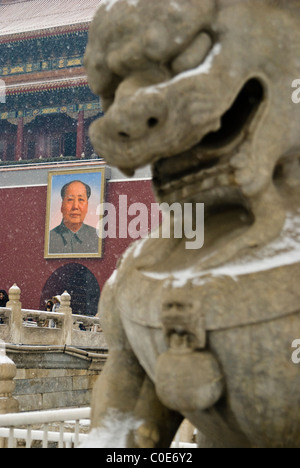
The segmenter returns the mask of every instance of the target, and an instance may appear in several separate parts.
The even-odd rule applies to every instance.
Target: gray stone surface
[[[102,370],[106,360],[105,354],[98,358],[94,350],[91,356],[87,350],[86,352],[78,351],[74,348],[53,347],[53,349],[35,349],[34,345],[29,349],[25,346],[17,346],[7,345],[7,353],[11,360],[13,360],[16,366],[15,387],[13,392],[13,396],[19,404],[19,411],[35,411],[69,407],[88,406],[91,404],[91,393],[96,380]]]

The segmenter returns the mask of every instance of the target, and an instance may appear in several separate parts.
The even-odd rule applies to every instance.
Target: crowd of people
[[[57,312],[58,311],[60,307],[61,297],[60,295],[57,295],[46,301],[45,311],[53,312]],[[7,292],[4,290],[0,290],[0,309],[1,307],[5,308],[9,299]]]
[[[45,311],[56,312],[59,310],[61,299],[61,295],[57,295],[53,297],[53,298],[46,301]],[[0,308],[2,307],[6,307],[6,305],[9,300],[8,293],[4,290],[0,290]]]
[[[61,300],[61,296],[59,295],[57,295],[53,297],[53,298],[46,301],[46,305],[45,310],[51,312],[58,312],[58,311],[60,307]]]
[[[61,295],[57,295],[52,297],[52,299],[47,300],[45,304],[45,311],[50,312],[58,312],[61,304]],[[8,293],[4,290],[0,290],[0,308],[5,307],[9,300]],[[53,328],[55,328],[55,321],[52,319],[45,321],[45,324],[42,326]],[[79,329],[83,331],[87,331],[83,324],[79,323]],[[29,318],[26,322],[29,327],[28,323],[33,322],[33,319]],[[3,320],[0,316],[0,324],[3,324]]]

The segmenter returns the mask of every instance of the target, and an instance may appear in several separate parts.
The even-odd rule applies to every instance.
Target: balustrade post
[[[73,325],[72,310],[70,305],[71,303],[71,297],[66,290],[61,296],[61,305],[59,309],[59,312],[64,314],[64,317],[62,329],[62,340],[61,344],[64,345],[71,345],[72,343],[72,329]]]
[[[22,305],[20,301],[21,291],[19,287],[15,283],[9,290],[9,301],[6,307],[11,309],[10,324],[10,338],[12,343],[17,344],[21,344],[22,342],[23,318],[22,315]]]
[[[5,344],[0,340],[0,414],[15,413],[19,411],[19,404],[17,400],[13,398],[12,394],[15,388],[15,384],[14,379],[16,375],[16,366],[13,361],[6,356],[5,348]],[[7,448],[7,442],[4,438],[0,438],[0,448]]]

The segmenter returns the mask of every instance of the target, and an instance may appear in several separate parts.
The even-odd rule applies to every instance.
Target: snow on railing
[[[79,432],[84,428],[86,432],[90,424],[91,408],[80,408],[78,409],[69,409],[29,412],[0,415],[0,447],[11,448],[15,448],[18,441],[24,441],[26,448],[31,448],[33,443],[37,441],[41,442],[42,448],[48,448],[50,443],[54,444],[59,448],[76,448],[86,439],[87,433]],[[58,430],[53,430],[53,424],[58,424]]]
[[[65,315],[66,314],[58,312],[40,311],[26,309],[22,309],[23,322],[23,326],[27,327],[50,328],[62,328]],[[86,316],[82,315],[72,314],[73,322],[73,329],[77,329],[87,331],[92,331],[97,332],[100,327],[100,322],[98,317]],[[1,308],[0,313],[1,315]]]
[[[91,408],[82,408],[78,409],[68,409],[45,411],[41,411],[0,415],[0,449],[2,437],[2,447],[9,448],[16,448],[18,442],[20,447],[31,448],[34,442],[40,442],[42,448],[49,448],[49,444],[54,444],[59,448],[76,448],[87,439],[90,426]],[[178,431],[170,448],[197,448],[197,444],[193,443],[183,442],[182,425]],[[53,430],[53,424],[58,424],[58,430]],[[37,430],[36,427],[42,427]]]
[[[62,328],[63,325],[64,315],[65,314],[57,312],[39,311],[22,309],[23,326],[28,327],[52,328]]]

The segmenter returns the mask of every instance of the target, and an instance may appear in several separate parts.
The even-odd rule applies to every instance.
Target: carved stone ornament
[[[201,447],[300,447],[300,367],[291,361],[293,339],[300,338],[300,106],[291,99],[293,80],[300,78],[300,1],[235,0],[103,0],[91,26],[85,62],[92,90],[102,97],[105,115],[91,125],[90,133],[96,152],[130,176],[140,167],[150,165],[153,173],[153,186],[158,203],[205,203],[205,241],[202,249],[186,250],[185,238],[146,238],[131,245],[103,291],[99,312],[110,350],[108,362],[94,389],[92,430],[88,444],[106,447],[168,447],[182,419],[187,418],[199,429]]]

